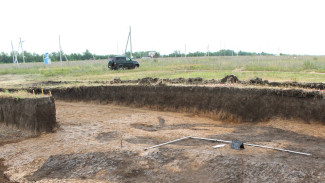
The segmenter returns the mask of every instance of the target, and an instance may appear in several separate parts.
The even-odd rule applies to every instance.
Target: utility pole
[[[12,41],[11,39],[12,52],[13,60],[13,65],[15,62],[15,55]]]
[[[23,63],[25,63],[24,55],[23,44],[24,40],[23,42],[20,37],[20,44],[22,51]]]
[[[14,64],[18,64],[18,56],[17,56],[20,45],[20,43],[17,50],[18,51],[14,51],[14,49],[12,41],[11,42],[12,48],[13,58],[13,62]]]
[[[60,56],[60,62],[62,66],[62,57],[61,53],[62,55],[61,51],[62,52],[60,40],[60,34],[59,37],[59,48],[60,52],[59,50]]]
[[[207,55],[209,58],[209,44],[207,47]]]
[[[132,59],[132,43],[131,39],[132,41],[131,36],[131,25],[130,28],[130,33],[129,31],[130,39],[130,59]]]
[[[62,56],[63,54],[65,58],[68,63],[68,60],[61,47],[60,36],[59,34],[59,41],[60,55],[60,61],[62,65]]]
[[[128,36],[127,43],[125,49],[124,55],[126,55],[127,48],[129,41],[130,43],[130,56],[132,60],[132,49],[131,34],[131,25],[130,27]]]
[[[185,45],[185,59],[186,57],[186,43]]]

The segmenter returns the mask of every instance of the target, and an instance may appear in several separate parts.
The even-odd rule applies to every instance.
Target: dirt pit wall
[[[4,123],[8,126],[13,126],[19,129],[23,129],[32,131],[37,132],[49,132],[53,131],[53,130],[56,125],[56,112],[55,105],[53,97],[31,98],[22,98],[4,97],[0,97],[0,123]]]
[[[325,124],[325,97],[317,92],[307,92],[303,90],[287,89],[253,88],[219,87],[176,86],[151,86],[129,85],[112,85],[110,86],[96,86],[52,89],[53,96],[57,99],[71,101],[96,101],[103,104],[110,103],[114,103],[139,107],[150,107],[151,109],[162,110],[187,112],[211,117],[215,119],[238,122],[255,122],[266,121],[274,117],[288,119],[295,119],[307,122],[320,122]]]

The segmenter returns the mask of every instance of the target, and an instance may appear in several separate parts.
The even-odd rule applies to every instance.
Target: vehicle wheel
[[[121,64],[119,67],[118,65],[118,70],[125,70],[125,69]]]
[[[135,65],[135,67],[133,68],[138,69],[139,67],[139,65]]]

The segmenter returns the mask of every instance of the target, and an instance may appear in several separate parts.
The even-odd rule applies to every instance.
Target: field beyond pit
[[[191,78],[200,77],[204,79],[218,79],[230,74],[234,74],[241,80],[246,80],[257,77],[272,81],[286,81],[309,82],[325,82],[325,56],[232,56],[226,57],[201,57],[179,58],[165,58],[143,59],[138,59],[140,65],[140,69],[113,71],[109,70],[107,66],[107,60],[73,61],[60,63],[55,61],[50,65],[45,65],[42,63],[29,63],[16,65],[12,64],[0,64],[0,85],[9,87],[16,86],[20,86],[24,84],[51,80],[52,81],[106,81],[118,77],[122,80],[135,79],[147,77],[168,79],[166,78]]]

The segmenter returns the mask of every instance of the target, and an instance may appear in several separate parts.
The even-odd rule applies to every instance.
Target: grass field
[[[325,82],[325,56],[299,56],[295,57],[291,56],[231,56],[226,57],[202,57],[180,58],[167,58],[145,59],[139,59],[140,65],[140,69],[112,71],[107,68],[107,60],[85,61],[73,61],[60,63],[56,61],[50,65],[45,65],[42,63],[31,63],[15,65],[11,64],[0,64],[0,81],[7,82],[18,79],[18,83],[29,81],[60,80],[92,80],[90,81],[110,80],[116,77],[123,79],[136,79],[146,77],[173,78],[179,78],[200,77],[206,79],[219,79],[229,74],[234,74],[242,80],[258,77],[272,81],[287,81],[310,82]]]

